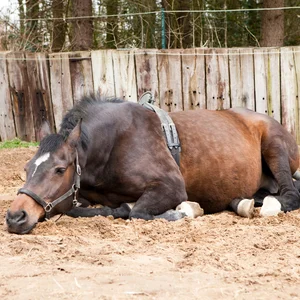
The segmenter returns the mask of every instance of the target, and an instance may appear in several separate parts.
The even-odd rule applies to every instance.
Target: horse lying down
[[[42,127],[40,133],[42,139],[38,151],[25,167],[27,179],[6,214],[7,227],[9,232],[22,234],[30,232],[38,222],[61,213],[76,217],[106,216],[111,215],[117,218],[141,218],[147,220],[162,218],[169,220],[175,220],[195,213],[186,211],[191,208],[190,202],[196,202],[203,208],[205,213],[216,213],[230,208],[240,216],[252,217],[254,205],[262,205],[261,215],[276,215],[281,211],[290,211],[300,208],[299,181],[293,181],[293,175],[299,167],[298,147],[293,137],[273,118],[242,108],[219,111],[200,110],[169,113],[176,126],[181,145],[180,168],[176,163],[167,146],[158,115],[138,104],[114,99],[102,99],[97,96],[89,96],[84,98],[65,115],[58,134],[51,134],[46,122]],[[103,208],[89,208],[89,204],[102,204]]]

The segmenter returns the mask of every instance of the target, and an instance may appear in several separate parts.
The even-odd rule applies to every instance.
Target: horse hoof
[[[237,214],[242,217],[251,218],[253,218],[254,214],[254,199],[244,199],[240,201],[237,208]]]
[[[264,217],[273,216],[277,216],[281,211],[281,204],[275,197],[271,196],[268,196],[264,198],[262,207],[261,208],[260,212],[260,216]]]
[[[176,207],[176,210],[182,212],[186,214],[186,216],[193,218],[195,218],[199,216],[203,216],[204,214],[204,210],[200,207],[199,203],[195,202],[188,201],[184,201]]]

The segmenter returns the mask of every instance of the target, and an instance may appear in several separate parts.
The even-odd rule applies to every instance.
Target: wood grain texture
[[[16,137],[16,133],[14,121],[13,111],[10,92],[9,79],[7,67],[7,60],[6,62],[7,53],[1,51],[0,56],[0,137],[1,141],[9,140]]]
[[[56,129],[58,132],[63,117],[66,112],[73,107],[73,103],[72,90],[70,70],[69,57],[69,53],[57,53],[49,55],[50,70],[50,74],[52,101],[53,111],[55,122]]]
[[[112,51],[108,50],[99,50],[91,52],[91,57],[93,77],[93,84],[95,93],[100,93],[101,95],[110,97],[116,95],[115,87],[114,72],[113,64]]]
[[[294,57],[295,66],[296,76],[296,80],[297,84],[296,88],[297,88],[296,100],[297,114],[296,125],[297,139],[297,143],[300,144],[300,47],[293,47]]]
[[[92,66],[91,59],[91,53],[87,51],[82,52],[69,53],[70,67],[71,80],[72,86],[73,100],[74,104],[78,103],[84,95],[90,95],[94,91],[93,82]]]
[[[52,130],[54,130],[54,119],[51,100],[50,85],[48,58],[45,53],[26,53],[26,57],[27,71],[29,80],[28,84],[29,91],[32,110],[36,139],[39,140],[39,130],[43,122],[46,121],[48,122]]]
[[[137,95],[136,76],[134,60],[134,51],[116,50],[112,52],[114,71],[115,88],[116,96],[120,98],[128,101],[137,102]]]
[[[255,93],[256,111],[264,114],[268,114],[267,91],[267,59],[266,61],[267,50],[263,48],[259,48],[254,50],[254,57],[255,79]]]
[[[267,73],[267,106],[268,114],[273,117],[279,122],[281,122],[281,101],[280,92],[281,94],[280,87],[280,49],[276,48],[269,48],[266,53],[265,57],[267,70],[266,75]]]
[[[294,54],[291,48],[281,48],[281,94],[282,124],[296,139],[297,135],[297,130],[300,129],[296,127],[299,116],[298,108],[297,89],[296,67],[295,65]]]
[[[26,66],[26,62],[24,53],[18,52],[13,53],[8,53],[7,56],[9,79],[9,84],[15,123],[16,132],[18,137],[23,140],[30,141],[34,141],[36,140],[34,124],[31,103],[31,95],[29,92],[29,80]]]
[[[182,82],[181,63],[181,58],[180,51],[177,49],[165,51],[163,50],[157,55],[158,67],[159,88],[160,98],[160,104],[161,108],[167,111],[179,111],[183,110]]]
[[[250,49],[228,49],[229,57],[230,83],[231,105],[233,107],[245,107],[250,109],[255,110],[254,80],[253,52],[253,50],[249,48]]]
[[[183,105],[183,110],[198,109],[200,108],[205,109],[206,107],[205,82],[205,65],[204,50],[200,49],[186,49],[182,51],[182,83]]]
[[[206,63],[205,61],[206,69],[206,93],[207,109],[214,110],[218,110],[230,108],[230,94],[228,60],[228,56],[227,49],[207,49],[206,52]]]
[[[135,56],[136,75],[137,85],[137,95],[139,99],[143,93],[149,91],[153,94],[155,101],[155,105],[160,105],[159,100],[159,86],[157,68],[157,59],[156,55],[157,49],[149,49],[145,50],[135,50],[134,54]]]

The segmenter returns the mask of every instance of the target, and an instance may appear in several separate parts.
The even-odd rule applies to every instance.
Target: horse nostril
[[[25,210],[20,210],[13,213],[9,212],[11,211],[9,210],[8,209],[6,217],[6,221],[8,225],[19,225],[19,226],[23,224],[27,221],[28,215]]]

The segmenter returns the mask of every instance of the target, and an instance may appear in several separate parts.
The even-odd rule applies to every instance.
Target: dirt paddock
[[[0,212],[1,216],[0,237],[1,260],[0,273],[0,299],[190,299],[295,299],[300,297],[300,212],[296,211],[276,217],[247,219],[241,218],[230,212],[204,216],[194,220],[186,219],[169,223],[163,220],[149,221],[136,220],[132,221],[99,217],[88,219],[74,219],[64,216],[56,222],[52,220],[38,225],[31,234],[20,236],[7,233],[5,226],[5,213],[15,192],[23,183],[24,178],[23,169],[26,161],[31,158],[36,148],[23,149],[0,150]]]

